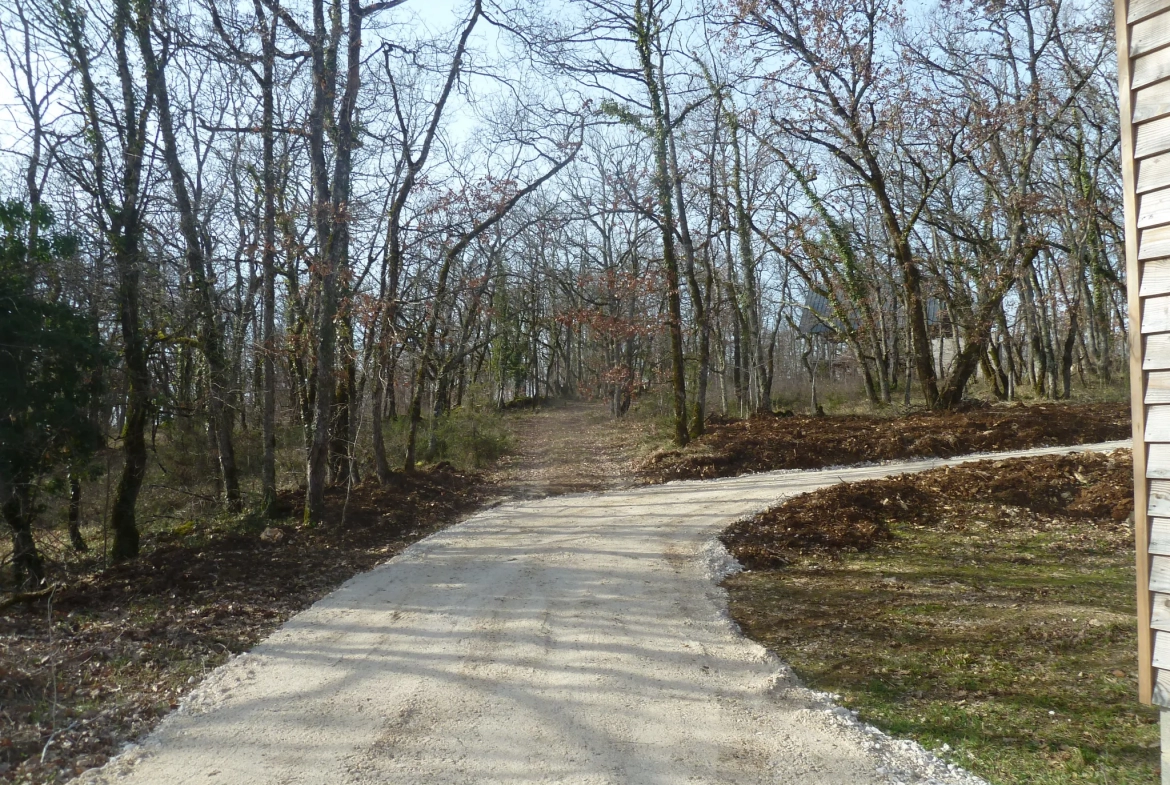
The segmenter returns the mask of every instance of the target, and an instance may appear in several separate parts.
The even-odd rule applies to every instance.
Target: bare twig
[[[54,584],[45,588],[29,592],[14,592],[10,596],[0,600],[0,612],[14,605],[21,603],[30,603],[43,598],[51,596],[55,591],[62,587],[58,584]]]

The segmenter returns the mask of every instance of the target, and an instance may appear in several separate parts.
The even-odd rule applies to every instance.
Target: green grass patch
[[[795,554],[784,568],[744,572],[727,580],[733,615],[748,635],[777,652],[810,687],[841,694],[841,702],[893,736],[914,738],[932,750],[951,749],[944,757],[996,783],[1047,785],[1074,782],[1108,784],[1156,782],[1159,762],[1157,712],[1137,703],[1134,553],[1129,527],[1020,512],[1013,517],[990,513],[991,504],[955,503],[944,521],[924,527],[892,522],[892,540],[862,553]]]

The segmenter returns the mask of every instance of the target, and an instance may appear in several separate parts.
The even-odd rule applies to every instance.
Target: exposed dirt
[[[540,498],[544,496],[630,487],[636,480],[636,467],[649,450],[650,424],[630,418],[616,420],[609,415],[604,405],[584,402],[553,402],[525,399],[529,412],[505,417],[517,451],[501,459],[488,476],[506,494],[515,498]]]
[[[945,413],[920,413],[898,418],[867,416],[831,416],[827,417],[760,415],[745,420],[709,422],[707,433],[683,449],[654,453],[637,471],[643,481],[656,482],[685,479],[703,479],[774,470],[822,468],[870,462],[928,457],[939,457],[1046,446],[1088,444],[1128,438],[1131,432],[1129,405],[1124,403],[1096,403],[1092,404],[1047,404],[1000,406],[977,405],[965,411]]]
[[[966,515],[994,525],[1015,526],[1019,523],[1017,509],[1044,516],[1108,522],[1114,528],[1133,512],[1132,456],[1127,449],[1108,454],[1091,453],[1006,460],[991,460],[891,478],[838,485],[796,497],[727,529],[722,539],[734,556],[748,569],[768,569],[785,565],[795,553],[864,551],[892,538],[890,523],[897,520],[915,526],[934,526],[945,518],[953,523]]]
[[[299,502],[290,497],[284,500],[292,517],[269,528],[262,521],[243,531],[207,533],[183,527],[144,546],[144,556],[65,586],[47,601],[0,610],[0,782],[55,783],[102,763],[124,743],[152,727],[204,674],[235,653],[245,651],[294,614],[315,602],[349,577],[369,569],[472,510],[492,492],[481,476],[460,474],[444,464],[414,476],[397,475],[393,487],[358,486],[345,501],[345,489],[329,490],[329,518],[325,526],[310,529],[299,526]]]

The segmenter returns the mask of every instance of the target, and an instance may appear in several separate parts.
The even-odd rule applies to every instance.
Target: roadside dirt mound
[[[978,519],[1002,526],[1059,524],[1060,519],[1124,521],[1133,510],[1132,457],[1127,449],[1108,454],[1091,453],[979,462],[887,479],[837,485],[796,497],[729,528],[721,538],[731,552],[747,569],[774,569],[786,565],[796,553],[865,551],[892,539],[891,523],[897,521],[914,526],[946,525],[962,529],[963,521]]]
[[[662,451],[650,457],[638,470],[642,481],[657,482],[685,479],[705,479],[781,469],[810,469],[888,460],[937,457],[1047,446],[1086,444],[1128,438],[1131,434],[1129,405],[1124,403],[1098,403],[1094,404],[1049,404],[976,407],[962,412],[920,413],[898,418],[866,416],[831,416],[827,417],[759,415],[745,420],[709,422],[707,433],[682,450]]]
[[[207,532],[184,525],[150,543],[141,557],[66,586],[46,601],[0,609],[0,782],[57,782],[105,761],[124,743],[150,728],[205,672],[233,654],[246,650],[289,617],[308,606],[354,574],[368,570],[480,504],[489,491],[480,475],[462,474],[443,464],[415,475],[398,474],[388,489],[373,484],[354,487],[347,501],[345,488],[329,489],[327,524],[311,530],[297,525],[303,508],[303,498],[290,494],[281,499],[292,517],[270,526],[264,522],[232,531]]]

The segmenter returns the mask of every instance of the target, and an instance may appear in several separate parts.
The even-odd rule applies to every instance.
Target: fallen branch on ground
[[[5,598],[0,600],[0,612],[19,603],[29,603],[48,596],[59,589],[64,587],[59,584],[53,584],[42,589],[30,592],[16,592]]]

